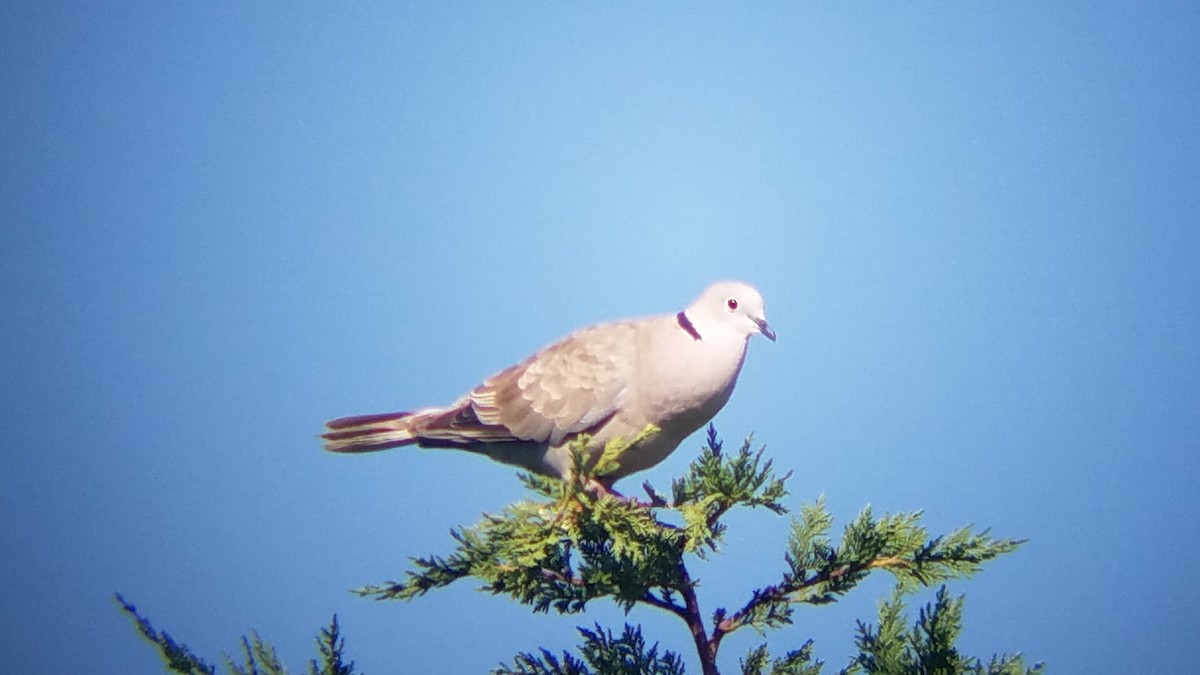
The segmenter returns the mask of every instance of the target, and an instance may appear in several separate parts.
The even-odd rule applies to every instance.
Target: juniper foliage
[[[1022,655],[994,655],[988,663],[960,654],[954,644],[961,628],[963,599],[948,596],[944,584],[911,627],[905,621],[903,597],[913,590],[973,575],[989,560],[1019,548],[1021,541],[966,527],[933,537],[920,523],[922,512],[876,515],[868,506],[844,527],[837,542],[832,538],[833,519],[822,498],[803,504],[793,520],[778,582],[753,590],[738,609],[717,608],[704,616],[687,562],[719,552],[725,538],[724,516],[734,508],[764,509],[778,515],[788,514],[786,481],[748,438],[736,452],[728,453],[711,425],[706,446],[684,476],[672,482],[669,498],[644,483],[648,501],[623,498],[598,488],[598,479],[620,466],[621,455],[640,439],[610,443],[594,462],[585,455],[586,437],[572,445],[573,469],[570,480],[560,481],[530,474],[520,478],[535,497],[518,502],[468,528],[451,530],[454,548],[450,553],[416,558],[403,578],[357,589],[357,594],[381,600],[409,600],[468,577],[481,581],[481,590],[507,596],[537,612],[582,613],[592,601],[609,599],[627,611],[640,604],[663,610],[687,624],[703,675],[718,675],[717,658],[724,637],[747,626],[763,633],[792,623],[797,608],[834,603],[874,572],[887,571],[897,583],[890,599],[880,604],[877,625],[858,623],[857,652],[838,674],[1018,675],[1043,672],[1040,664],[1027,666]],[[492,672],[502,675],[582,675],[613,673],[636,675],[680,675],[686,671],[681,655],[646,643],[639,626],[626,625],[619,635],[597,625],[580,629],[581,643],[576,652],[555,653],[543,648],[520,653]],[[767,643],[754,648],[738,661],[743,675],[818,675],[824,666],[810,641],[773,659]],[[159,649],[170,671],[200,675],[215,675],[215,669],[163,632],[158,632],[128,603],[117,597],[139,631]],[[227,671],[239,675],[284,673],[271,646],[254,634],[242,640],[242,663],[226,658]],[[310,662],[310,675],[351,675],[354,663],[346,663],[336,617],[318,639],[321,659]]]
[[[915,624],[909,629],[903,618],[905,608],[903,587],[897,586],[890,600],[880,602],[877,626],[858,622],[856,645],[861,652],[851,659],[850,665],[841,671],[841,675],[909,673],[927,673],[931,675],[1025,675],[1045,672],[1042,664],[1027,666],[1023,655],[995,655],[986,663],[960,654],[954,644],[962,626],[963,596],[950,597],[945,586],[940,587],[934,601],[923,606]]]
[[[357,593],[380,600],[410,599],[470,576],[482,582],[481,591],[506,595],[538,612],[580,613],[594,600],[609,599],[628,610],[641,603],[671,613],[687,624],[704,674],[717,674],[717,656],[723,637],[746,626],[761,631],[789,625],[798,606],[834,603],[873,572],[886,571],[896,579],[898,594],[976,573],[984,562],[1017,549],[1021,540],[993,537],[988,530],[961,529],[933,537],[920,524],[921,512],[876,516],[868,506],[843,529],[839,545],[830,538],[833,520],[822,498],[804,505],[793,522],[779,582],[752,591],[745,604],[733,611],[719,606],[705,622],[687,564],[688,556],[704,557],[719,550],[726,529],[722,519],[733,507],[759,508],[785,515],[786,474],[779,477],[748,438],[735,453],[726,453],[713,427],[708,427],[708,443],[685,476],[673,482],[669,500],[646,484],[647,503],[590,490],[595,478],[619,465],[621,453],[631,444],[610,445],[594,466],[585,461],[583,438],[573,447],[574,469],[571,480],[560,482],[536,476],[523,476],[525,484],[543,499],[519,502],[469,528],[451,531],[457,547],[449,554],[416,558],[403,580],[363,587]],[[818,673],[823,663],[813,659],[811,643],[772,661],[764,644],[741,660],[743,673]],[[545,652],[518,654],[513,667],[503,666],[495,673],[585,673],[587,660],[564,654],[562,659]],[[612,643],[644,658],[645,670],[596,671],[662,673],[654,648],[646,651],[640,634],[598,640],[600,633],[584,631],[583,654]],[[953,643],[960,603],[928,614],[941,620],[939,637]],[[876,635],[874,643],[896,646],[912,631]],[[943,652],[929,649],[915,651],[916,662],[925,663]],[[659,517],[662,511],[677,511],[684,525],[674,525]],[[865,662],[854,661],[863,672],[919,672],[903,670],[870,670]],[[976,672],[963,668],[936,672]]]
[[[657,643],[647,649],[639,627],[625,624],[621,637],[614,637],[613,633],[596,624],[593,630],[581,627],[577,628],[583,640],[580,650],[582,658],[576,657],[568,652],[563,652],[561,660],[547,649],[541,648],[538,654],[520,653],[515,657],[513,666],[501,666],[492,672],[498,675],[583,675],[621,673],[652,675],[684,675],[684,666],[679,656],[668,650],[659,655]]]
[[[118,593],[115,597],[121,608],[134,622],[139,633],[159,651],[167,671],[187,675],[216,675],[217,668],[192,652],[186,645],[176,642],[168,633],[155,629],[149,620]],[[241,661],[236,663],[230,655],[225,655],[225,671],[231,675],[287,675],[288,671],[281,662],[273,646],[259,636],[255,631],[241,638]],[[322,628],[316,640],[320,658],[311,660],[306,675],[355,675],[354,662],[346,660],[344,654],[345,641],[341,634],[337,616],[334,614],[328,627]]]

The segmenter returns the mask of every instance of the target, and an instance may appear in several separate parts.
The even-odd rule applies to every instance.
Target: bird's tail
[[[450,406],[439,408],[427,408],[412,412],[402,412],[355,416],[336,419],[327,423],[327,432],[321,435],[327,451],[342,453],[356,453],[378,451],[413,444],[428,448],[443,448],[474,449],[481,444],[527,440],[514,435],[510,429],[503,425],[481,421],[470,397],[463,397]]]
[[[428,413],[398,412],[380,414],[346,417],[333,420],[326,424],[327,430],[321,437],[324,441],[324,450],[340,453],[354,453],[379,451],[420,442],[415,433],[416,422]]]

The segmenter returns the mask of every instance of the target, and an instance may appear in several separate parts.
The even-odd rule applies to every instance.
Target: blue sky
[[[824,495],[841,524],[868,503],[882,511],[922,509],[935,532],[971,523],[1030,543],[952,591],[967,594],[966,652],[1022,651],[1062,672],[1186,672],[1200,659],[1196,529],[1200,459],[1200,9],[1189,3],[1024,3],[887,5],[439,3],[102,5],[8,2],[0,11],[0,206],[6,234],[0,241],[0,401],[5,469],[0,474],[1,660],[15,672],[160,672],[157,659],[111,603],[117,590],[201,654],[214,659],[255,628],[296,668],[312,655],[312,635],[338,612],[351,655],[365,672],[482,672],[523,649],[574,645],[576,624],[621,625],[621,612],[600,603],[585,617],[541,616],[464,584],[407,604],[363,601],[346,589],[401,576],[408,557],[449,550],[448,530],[523,496],[512,471],[470,455],[413,450],[354,457],[324,455],[315,436],[329,417],[447,403],[488,375],[577,327],[612,318],[678,310],[714,278],[744,278],[761,288],[779,343],[754,340],[737,392],[715,422],[730,445],[752,431],[780,468],[793,470],[793,505]],[[778,578],[788,519],[756,513],[733,517],[726,554],[696,567],[704,610],[741,604],[752,587]],[[852,649],[854,618],[871,618],[889,583],[875,578],[838,606],[801,611],[796,626],[768,636],[778,653],[814,637],[819,656],[839,668]],[[650,639],[687,654],[689,635],[665,616],[635,610]],[[644,477],[664,488],[697,452],[698,436]],[[723,644],[726,670],[761,638],[738,634]]]

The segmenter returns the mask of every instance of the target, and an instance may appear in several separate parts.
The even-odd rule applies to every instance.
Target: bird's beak
[[[769,326],[764,318],[755,318],[754,320],[759,330],[759,332],[772,342],[776,341],[776,334]]]

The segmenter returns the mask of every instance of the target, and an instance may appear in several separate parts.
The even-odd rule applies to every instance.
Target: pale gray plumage
[[[652,423],[660,430],[621,455],[619,470],[601,479],[607,488],[617,479],[658,464],[692,433],[708,422],[728,401],[741,370],[749,337],[757,332],[774,341],[775,335],[766,322],[761,295],[752,286],[737,282],[715,282],[682,312],[602,324],[581,330],[545,348],[519,364],[493,375],[449,407],[343,418],[328,422],[324,448],[334,452],[366,452],[413,444],[433,448],[456,448],[483,454],[495,460],[551,476],[566,477],[571,465],[567,444],[581,433],[591,436],[588,451],[596,455],[610,439],[634,439]]]

